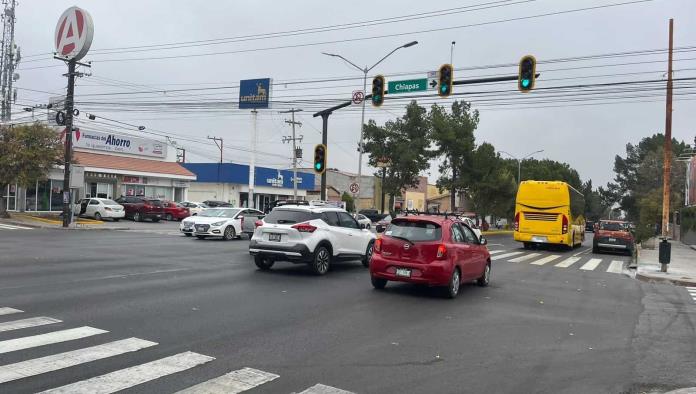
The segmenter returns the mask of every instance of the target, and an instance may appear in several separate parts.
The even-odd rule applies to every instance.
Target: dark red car
[[[478,239],[467,225],[450,216],[420,215],[410,215],[393,219],[381,237],[375,241],[370,267],[371,280],[375,289],[383,289],[389,280],[434,286],[446,286],[448,298],[457,297],[461,283],[477,280],[479,286],[486,286],[490,283],[491,261],[485,238]]]
[[[164,211],[164,218],[168,221],[176,220],[179,221],[191,215],[189,209],[183,206],[178,203],[172,201],[162,200],[162,203]]]
[[[598,253],[602,250],[608,250],[623,251],[631,255],[635,249],[635,241],[633,236],[629,229],[628,223],[624,221],[612,220],[601,220],[595,227],[593,242],[593,253]]]
[[[115,201],[123,206],[126,212],[126,218],[131,218],[135,221],[141,222],[146,219],[150,219],[154,222],[159,222],[164,216],[164,212],[161,200],[157,199],[150,199],[141,197],[121,196]]]

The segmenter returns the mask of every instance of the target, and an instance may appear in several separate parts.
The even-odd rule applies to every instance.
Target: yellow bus
[[[571,248],[583,243],[585,236],[584,199],[582,194],[565,182],[557,181],[530,181],[522,181],[517,191],[514,222],[514,239],[523,243],[526,249],[538,244],[554,244],[565,245]]]

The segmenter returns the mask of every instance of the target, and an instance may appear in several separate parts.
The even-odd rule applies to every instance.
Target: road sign
[[[438,71],[429,71],[427,74],[427,89],[430,90],[437,90],[438,82]]]
[[[86,55],[90,48],[92,42],[94,29],[92,18],[88,12],[78,7],[70,7],[62,14],[57,23],[54,37],[57,55],[65,59],[78,61]]]
[[[388,82],[388,90],[389,94],[406,93],[423,91],[427,91],[427,79],[414,79],[408,80],[396,81]]]
[[[364,100],[365,95],[363,90],[357,90],[352,92],[352,104],[357,105],[361,104]]]
[[[360,189],[360,187],[358,183],[354,182],[350,184],[349,188],[350,192],[354,194],[358,194]]]
[[[239,107],[241,109],[246,109],[269,108],[271,92],[272,80],[271,78],[264,78],[260,79],[240,80]]]

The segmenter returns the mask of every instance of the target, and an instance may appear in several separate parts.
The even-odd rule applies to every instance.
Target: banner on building
[[[98,151],[110,152],[162,158],[166,158],[166,145],[162,142],[154,140],[113,133],[106,133],[79,129],[73,130],[73,147]],[[61,134],[61,141],[65,135]]]

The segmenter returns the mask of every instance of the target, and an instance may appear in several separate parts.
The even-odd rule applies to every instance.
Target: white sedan
[[[473,219],[472,219],[468,217],[460,217],[460,220],[469,226],[470,228],[475,234],[478,238],[479,239],[481,239],[482,233],[480,229],[476,224]]]
[[[354,216],[360,225],[364,225],[366,229],[370,229],[372,224],[372,221],[364,215],[360,214],[355,214]]]
[[[251,235],[255,228],[255,222],[264,215],[263,212],[254,209],[242,208],[234,208],[220,207],[218,208],[208,208],[204,210],[199,214],[195,216],[191,216],[181,221],[180,226],[180,230],[187,236],[195,236],[200,239],[211,237],[223,238],[225,240],[230,240],[241,237],[242,234],[246,234]]]
[[[80,200],[78,215],[83,216],[92,217],[97,220],[101,220],[105,218],[110,218],[114,221],[119,221],[120,219],[125,217],[125,210],[123,206],[110,199],[100,198],[91,198],[87,199]]]
[[[201,213],[203,210],[208,208],[208,206],[202,203],[198,202],[196,202],[185,201],[179,203],[184,207],[188,208],[191,215],[191,216],[195,216]]]

